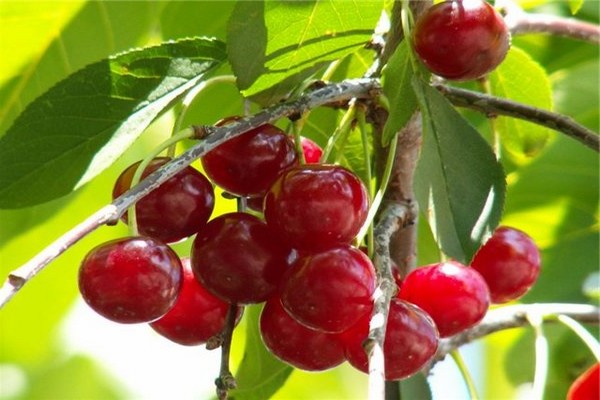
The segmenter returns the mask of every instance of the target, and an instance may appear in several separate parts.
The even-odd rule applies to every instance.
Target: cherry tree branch
[[[578,141],[597,152],[600,152],[600,138],[597,133],[577,123],[571,118],[567,116],[509,100],[481,93],[454,87],[439,83],[434,83],[433,86],[438,90],[451,102],[456,106],[469,108],[485,114],[489,116],[498,115],[503,115],[528,121],[555,130],[568,136]]]
[[[316,90],[293,101],[276,105],[249,117],[244,118],[224,127],[195,127],[196,132],[203,140],[144,179],[138,184],[106,206],[102,208],[59,238],[22,266],[11,272],[0,290],[0,309],[4,306],[25,284],[45,268],[48,264],[81,239],[101,226],[115,224],[119,218],[131,206],[197,159],[220,144],[256,127],[295,114],[300,114],[310,109],[330,103],[340,102],[355,98],[370,98],[378,94],[380,90],[379,81],[372,79],[354,79],[335,84],[331,84]]]

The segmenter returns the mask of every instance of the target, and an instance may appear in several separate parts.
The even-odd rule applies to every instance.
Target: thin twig
[[[449,86],[441,83],[434,83],[433,86],[438,90],[451,102],[457,106],[469,108],[483,113],[487,115],[502,115],[524,120],[553,129],[570,137],[578,141],[597,152],[600,152],[600,138],[597,133],[577,123],[570,117],[513,101],[496,97],[481,93]]]
[[[230,355],[233,333],[235,327],[238,310],[237,304],[230,304],[226,318],[225,326],[222,333],[220,374],[218,378],[215,381],[217,396],[219,400],[227,400],[229,390],[235,389],[237,385],[236,381],[230,369]]]
[[[51,244],[29,261],[9,274],[8,278],[0,290],[0,309],[4,306],[26,283],[41,271],[44,267],[78,241],[99,227],[106,224],[115,224],[119,218],[131,206],[197,159],[220,144],[254,128],[290,115],[301,113],[328,103],[345,101],[354,98],[369,98],[378,94],[380,90],[379,81],[372,79],[355,79],[325,86],[299,98],[291,102],[279,104],[264,110],[252,116],[241,119],[229,125],[221,127],[197,127],[198,135],[205,139],[145,178],[137,185],[95,213]]]

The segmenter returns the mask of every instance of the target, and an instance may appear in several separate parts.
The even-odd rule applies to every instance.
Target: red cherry
[[[350,243],[358,233],[366,219],[368,208],[368,196],[365,187],[357,176],[343,167],[332,165],[309,164],[292,168],[283,172],[265,196],[264,213],[267,223],[277,235],[285,240],[293,247],[302,250],[319,250],[331,248],[337,245]]]
[[[193,167],[187,167],[168,180],[141,200],[136,205],[136,216],[140,233],[167,243],[175,242],[193,235],[205,225],[213,211],[214,203],[214,191],[208,179]],[[113,199],[127,191],[130,187],[133,176],[141,162],[137,162],[123,171],[116,182],[113,191]],[[162,157],[153,159],[142,174],[142,179],[168,162],[170,158]],[[127,222],[127,212],[122,217],[123,221]]]
[[[150,237],[128,237],[107,242],[91,250],[83,260],[79,272],[79,289],[84,300],[95,311],[110,320],[122,323],[140,323],[153,321],[167,313],[174,305],[182,284],[182,267],[178,255],[166,245]]]
[[[246,304],[263,302],[275,292],[288,266],[287,257],[291,251],[279,243],[276,237],[263,222],[256,217],[246,213],[228,213],[220,216],[209,222],[203,230],[198,233],[194,241],[191,253],[192,268],[197,279],[210,291],[219,297],[231,303]]]
[[[499,227],[492,236],[479,250],[471,262],[471,266],[481,274],[487,283],[490,291],[491,301],[497,304],[517,299],[525,294],[537,280],[540,270],[541,263],[539,250],[531,238],[522,231],[507,227]]]
[[[441,337],[448,337],[464,330],[476,324],[484,317],[489,305],[489,292],[483,277],[475,270],[453,261],[429,265],[415,269],[408,274],[402,283],[398,297],[420,307],[431,316],[437,327]]]
[[[215,148],[202,157],[202,164],[206,173],[212,181],[225,190],[236,195],[246,197],[260,197],[265,193],[283,170],[298,163],[294,144],[283,131],[273,125],[265,124],[228,141]]]
[[[176,343],[189,346],[203,344],[222,331],[225,325],[229,304],[213,295],[196,280],[193,274],[189,258],[182,258],[183,272],[183,286],[175,304],[167,314],[150,324],[153,329],[163,336]],[[243,308],[239,307],[239,317]]]
[[[301,137],[301,143],[302,149],[304,156],[306,164],[314,164],[319,163],[321,157],[323,152],[322,148],[315,142],[305,137]]]
[[[262,339],[268,349],[277,357],[283,361],[299,369],[310,371],[322,371],[337,366],[344,361],[344,349],[338,335],[330,334],[310,329],[298,323],[284,310],[278,297],[274,297],[267,301],[262,311],[260,319],[260,330]]]
[[[596,363],[582,374],[573,382],[568,391],[566,399],[569,400],[594,400],[600,398],[600,363]]]
[[[372,264],[366,255],[359,250],[346,245],[299,258],[292,266],[283,283],[281,291],[282,304],[288,313],[299,322],[310,328],[332,333],[340,332],[347,329],[372,310],[372,296],[375,289],[375,272]]]
[[[510,35],[507,27],[501,15],[489,4],[482,0],[450,0],[434,5],[424,12],[417,21],[413,31],[413,37],[414,49],[427,67],[434,73],[447,79],[456,80],[469,80],[476,79],[492,71],[502,62],[506,55],[510,46]]]
[[[385,380],[398,380],[406,378],[419,371],[435,355],[438,345],[438,333],[432,320],[425,312],[416,306],[394,297],[390,304],[390,312],[388,318],[384,346]],[[340,335],[344,341],[346,358],[356,369],[368,373],[368,359],[363,344],[368,335],[370,315],[363,317],[356,325]]]

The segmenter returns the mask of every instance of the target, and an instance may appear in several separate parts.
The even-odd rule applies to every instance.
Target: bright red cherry
[[[471,266],[481,274],[487,283],[490,293],[492,303],[498,304],[517,299],[526,293],[536,281],[539,275],[541,262],[539,250],[533,240],[525,233],[517,229],[506,227],[499,227],[492,236],[479,250],[471,262]]]
[[[261,336],[266,347],[277,357],[283,361],[299,369],[310,371],[322,371],[337,366],[345,360],[344,349],[338,335],[326,333],[310,329],[298,323],[284,310],[278,297],[274,297],[267,301],[262,311],[260,319],[260,328]]]
[[[291,168],[282,173],[265,196],[264,213],[267,223],[276,233],[293,247],[302,250],[319,250],[331,248],[337,245],[350,243],[358,233],[366,219],[368,208],[368,195],[365,187],[358,177],[350,171],[340,166],[332,165],[309,164]]]
[[[435,355],[438,345],[438,333],[432,320],[425,312],[416,306],[394,297],[390,304],[390,312],[388,318],[384,346],[384,356],[386,380],[398,380],[406,378],[419,371]],[[356,369],[368,373],[368,359],[363,344],[368,335],[370,315],[366,315],[357,324],[340,335],[345,343],[346,358]]]
[[[183,286],[175,304],[167,314],[150,324],[153,329],[163,336],[176,343],[189,346],[203,344],[222,331],[225,325],[229,304],[213,295],[196,280],[193,274],[189,258],[185,258],[181,260],[183,267]],[[239,311],[241,317],[242,307]]]
[[[414,49],[424,63],[433,73],[450,80],[473,80],[487,74],[497,67],[504,59],[510,46],[510,36],[509,31],[501,15],[489,4],[482,0],[450,0],[434,5],[424,12],[417,21],[413,31],[413,37]]]
[[[372,296],[375,289],[375,273],[373,265],[366,255],[359,250],[346,245],[301,257],[293,264],[282,285],[281,292],[282,303],[287,312],[299,322],[310,328],[332,333],[341,332],[347,329],[372,310]]]
[[[302,149],[304,156],[306,164],[314,164],[319,163],[321,157],[323,152],[322,148],[315,142],[305,137],[301,137],[301,143]]]
[[[95,311],[110,320],[122,323],[137,323],[150,322],[163,316],[172,308],[180,291],[183,279],[182,267],[178,255],[166,245],[150,237],[128,237],[107,242],[91,250],[83,260],[79,272],[79,289],[84,300]]]
[[[265,124],[228,141],[215,148],[202,157],[202,164],[206,173],[212,181],[225,190],[235,195],[247,197],[259,197],[263,195],[284,169],[297,164],[298,160],[294,144],[282,130],[270,124]],[[229,118],[225,123],[229,122]]]
[[[408,274],[402,283],[398,297],[420,307],[431,316],[437,327],[441,337],[447,337],[460,332],[478,323],[484,316],[489,306],[489,292],[484,279],[478,272],[455,261],[449,261],[442,263],[429,265],[415,269]]]
[[[211,184],[205,176],[195,169],[188,166],[145,197],[136,204],[136,214],[139,232],[146,236],[153,237],[166,243],[175,242],[193,235],[205,225],[211,215],[214,205],[214,192]],[[141,162],[137,162],[123,171],[116,182],[113,191],[113,199],[130,189],[132,178]],[[142,174],[142,179],[168,162],[171,158],[162,157],[153,159]],[[127,222],[127,212],[122,217],[123,221]]]
[[[569,388],[566,400],[594,400],[600,398],[600,363],[596,363],[576,379]]]
[[[246,304],[263,302],[275,292],[288,266],[287,258],[290,253],[289,249],[280,243],[264,222],[249,214],[243,213],[228,213],[211,220],[197,235],[194,241],[191,253],[192,268],[197,279],[210,291],[219,297],[231,303]]]

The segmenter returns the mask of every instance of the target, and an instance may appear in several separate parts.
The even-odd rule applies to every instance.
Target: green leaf
[[[503,62],[489,77],[492,94],[501,97],[539,108],[548,110],[552,109],[552,93],[549,79],[543,68],[538,64],[525,52],[513,46]],[[547,143],[550,135],[550,130],[541,126],[519,119],[499,116],[496,120],[496,128],[501,136],[502,143],[509,152],[518,159],[535,156]]]
[[[584,3],[584,0],[569,0],[569,5],[571,13],[574,15],[580,10]]]
[[[168,2],[160,15],[160,20],[162,35],[164,39],[176,39],[197,36],[208,36],[220,38],[225,38],[227,20],[233,9],[235,4],[233,1],[204,1],[172,1]]]
[[[231,399],[236,400],[260,400],[270,398],[285,382],[293,370],[293,368],[274,357],[265,347],[260,337],[259,326],[260,315],[262,308],[261,306],[248,306],[245,311],[247,320],[246,345],[243,358],[236,375],[237,388],[229,393]]]
[[[437,242],[446,255],[464,263],[468,263],[480,245],[494,230],[500,219],[505,196],[505,183],[503,169],[496,159],[489,145],[481,136],[452,106],[440,93],[419,79],[414,79],[413,84],[423,116],[423,147],[415,175],[415,183],[416,195],[421,209],[426,215]]]
[[[206,73],[226,59],[223,42],[205,38],[198,38],[166,43],[159,46],[127,52],[93,64],[75,73],[55,86],[28,106],[5,135],[0,140],[0,157],[4,165],[0,173],[0,208],[16,208],[40,203],[68,194],[90,180],[115,161],[144,130],[155,117],[192,87],[199,83]]]
[[[309,1],[293,1],[248,2],[240,1],[236,6],[229,21],[227,43],[229,60],[238,79],[238,84],[245,96],[251,96],[270,88],[295,75],[305,77],[330,62],[352,53],[364,46],[369,40],[382,11],[382,2],[332,1],[325,2]],[[291,88],[299,81],[294,79],[284,87]]]
[[[417,107],[417,102],[415,94],[411,84],[413,74],[407,41],[405,39],[398,47],[390,59],[383,73],[383,91],[389,102],[389,115],[384,127],[382,139],[383,146],[387,146],[392,138],[403,128],[415,111]]]

